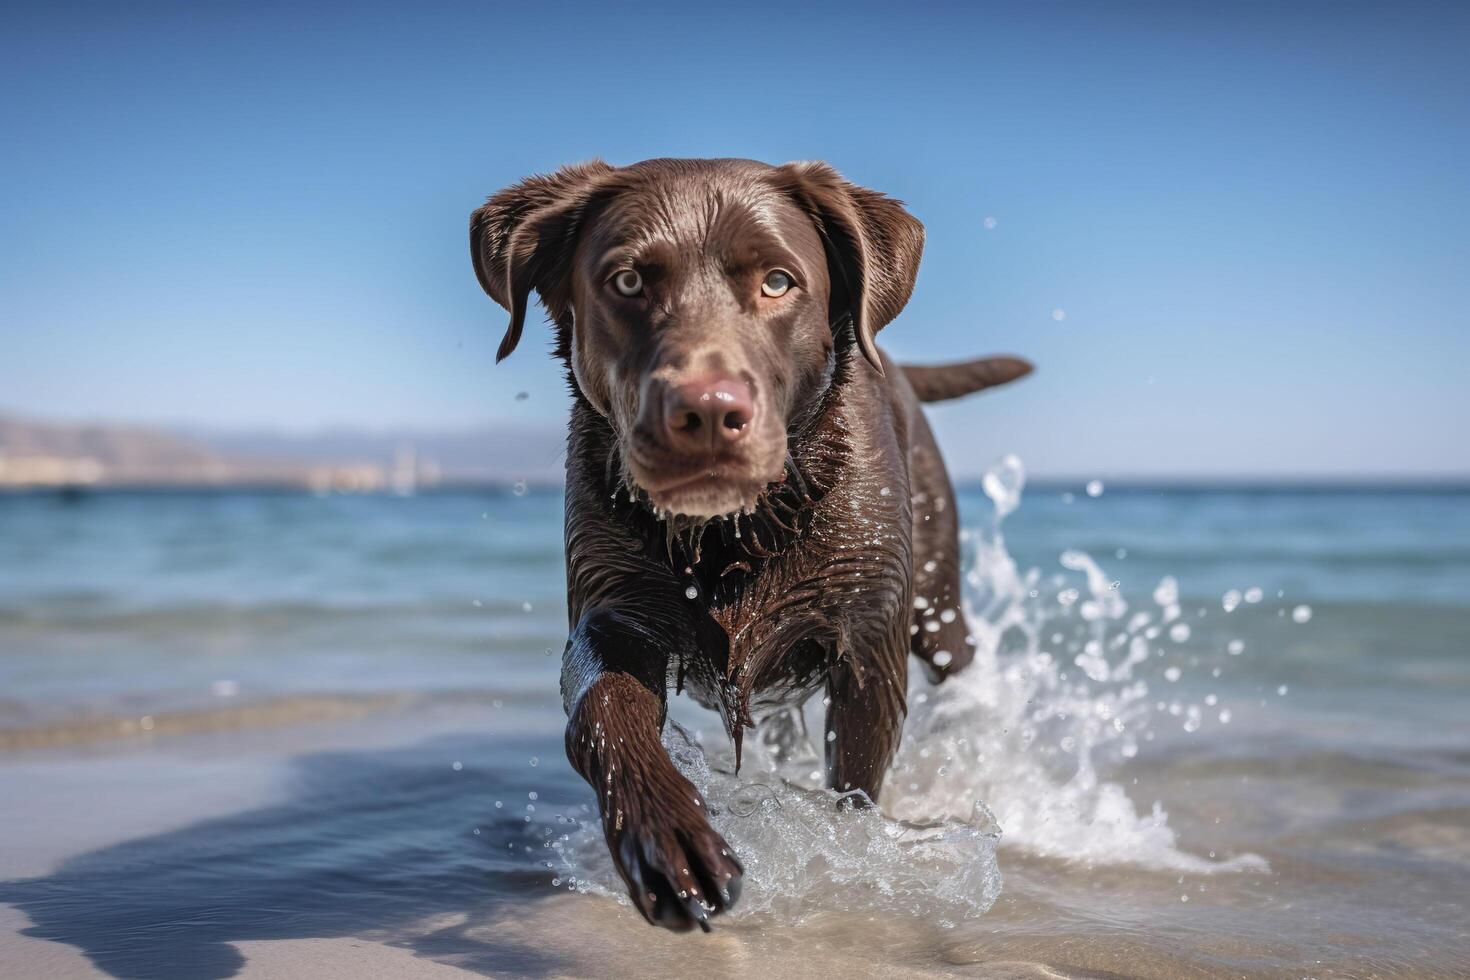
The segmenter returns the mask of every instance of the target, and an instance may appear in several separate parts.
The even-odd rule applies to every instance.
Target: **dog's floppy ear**
[[[911,295],[923,251],[924,226],[904,209],[901,203],[882,194],[850,183],[830,166],[820,162],[796,162],[777,168],[786,189],[813,219],[826,247],[832,282],[833,322],[850,315],[855,338],[865,358],[880,374],[884,373],[874,339],[877,333],[900,313]]]
[[[581,217],[615,169],[599,160],[562,168],[553,174],[531,176],[489,198],[470,218],[470,249],[475,271],[482,288],[512,315],[497,354],[497,364],[513,351],[521,338],[531,290],[536,289],[553,320],[563,324],[567,308],[564,286]]]

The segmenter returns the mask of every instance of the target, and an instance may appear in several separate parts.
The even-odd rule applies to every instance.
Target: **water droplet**
[[[987,230],[994,230],[998,225],[998,220],[993,216],[987,216],[982,220],[983,227]]]
[[[517,480],[513,486],[513,494],[518,497],[525,496],[528,491],[528,486],[526,480]]]
[[[452,764],[452,769],[455,771],[460,771],[464,768],[462,762],[458,761],[454,761]]]
[[[1187,641],[1191,635],[1191,627],[1186,623],[1180,622],[1175,624],[1170,628],[1169,635],[1171,640],[1177,643],[1182,643]]]
[[[1231,639],[1227,645],[1227,652],[1232,656],[1238,656],[1245,650],[1245,645],[1243,641],[1239,639]]]
[[[1302,604],[1295,607],[1292,612],[1292,618],[1296,623],[1301,624],[1307,623],[1312,617],[1313,611],[1309,605]]]
[[[987,471],[982,482],[984,491],[993,501],[998,519],[1002,519],[1018,507],[1025,482],[1024,467],[1019,457],[1014,454],[1007,454]]]
[[[1227,591],[1222,597],[1221,603],[1224,611],[1228,613],[1234,611],[1240,604],[1242,600],[1242,594],[1237,590],[1232,589]]]
[[[1085,489],[1088,496],[1094,498],[1100,497],[1103,493],[1105,488],[1103,481],[1099,479],[1093,479],[1087,483]]]
[[[1259,587],[1254,586],[1246,589],[1243,594],[1244,601],[1249,604],[1259,603],[1263,597],[1263,590]]]
[[[1055,321],[1060,322],[1065,320],[1067,314],[1065,310],[1061,308],[1054,308],[1051,312],[1051,318]]]
[[[684,592],[685,597],[690,600],[695,600],[698,596],[698,591],[695,585],[692,584],[687,586]]]
[[[533,612],[533,607],[532,603],[528,601],[524,601],[522,604],[522,608],[523,612],[528,613]]]

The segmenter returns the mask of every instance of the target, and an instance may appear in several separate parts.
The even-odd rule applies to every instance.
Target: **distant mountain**
[[[457,432],[332,430],[309,434],[185,430],[146,426],[46,421],[0,415],[0,486],[277,486],[346,491],[410,490],[434,484],[551,483],[562,480],[564,435],[553,427],[487,427]]]
[[[177,434],[146,427],[28,421],[0,415],[0,450],[11,456],[28,456],[87,457],[109,466],[123,468],[133,466],[203,466],[215,461],[215,455],[208,448]]]
[[[49,485],[152,482],[166,478],[166,482],[213,482],[225,464],[209,447],[177,434],[145,427],[43,422],[0,416],[0,485]]]
[[[451,431],[397,430],[375,431],[332,429],[306,434],[292,434],[268,431],[200,432],[197,437],[216,451],[234,457],[265,458],[293,462],[390,460],[410,447],[420,458],[434,461],[446,482],[479,482],[498,483],[524,480],[534,483],[561,482],[564,472],[565,430],[549,426],[510,426],[506,425]]]

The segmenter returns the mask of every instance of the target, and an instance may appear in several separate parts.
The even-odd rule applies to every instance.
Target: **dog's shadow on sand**
[[[374,752],[333,752],[299,757],[287,801],[99,849],[67,861],[50,876],[0,883],[0,901],[22,909],[33,923],[25,935],[75,946],[99,969],[117,978],[224,978],[234,976],[246,963],[233,941],[369,936],[478,972],[533,976],[556,972],[564,965],[550,951],[487,938],[484,926],[502,915],[554,894],[544,862],[554,855],[543,847],[548,830],[565,832],[550,816],[581,804],[586,790],[551,767],[527,768],[523,760],[559,749],[551,743],[439,737],[409,749]],[[497,766],[494,775],[476,772],[472,759],[521,759],[521,767]],[[451,771],[448,759],[466,759],[464,771]],[[533,790],[539,815],[525,809]]]

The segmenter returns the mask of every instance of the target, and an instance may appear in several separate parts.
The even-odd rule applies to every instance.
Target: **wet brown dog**
[[[1030,365],[1010,357],[937,367],[898,368],[875,346],[875,334],[901,312],[913,288],[923,244],[923,227],[894,200],[848,183],[824,163],[771,166],[744,160],[652,160],[621,169],[594,162],[531,178],[497,194],[470,219],[471,252],[481,286],[512,315],[499,358],[517,347],[533,290],[553,321],[574,396],[568,443],[565,534],[570,625],[562,676],[568,758],[597,793],[607,843],[637,907],[651,923],[684,930],[735,904],[743,867],[709,821],[703,800],[667,757],[660,740],[670,683],[720,713],[739,755],[743,730],[773,708],[799,703],[825,685],[828,780],[833,788],[876,799],[898,742],[905,711],[907,655],[919,657],[936,680],[969,664],[972,654],[959,603],[957,520],[951,484],[919,403],[958,396],[1025,375]]]

